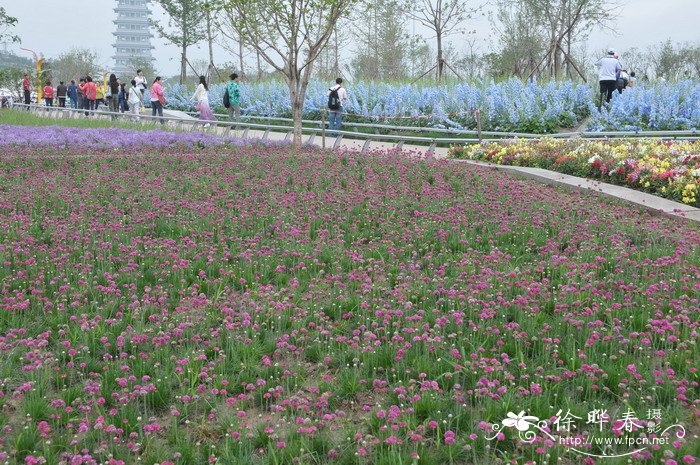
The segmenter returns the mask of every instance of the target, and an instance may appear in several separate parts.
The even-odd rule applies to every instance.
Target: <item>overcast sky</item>
[[[14,32],[22,38],[22,46],[36,51],[47,57],[55,57],[74,46],[85,47],[98,51],[103,65],[109,68],[113,65],[112,54],[114,9],[117,0],[0,0],[0,6],[4,6],[9,14],[18,18],[19,23]],[[594,32],[587,43],[590,53],[595,54],[609,46],[622,51],[633,47],[643,48],[669,38],[673,42],[700,41],[700,0],[631,0],[622,7],[615,26],[617,36],[608,31]],[[179,50],[156,36],[153,41],[157,69],[166,76],[179,74]],[[488,21],[481,19],[467,25],[469,29],[476,29],[477,46],[481,52],[488,50],[490,41],[494,41]],[[215,47],[215,62],[219,64],[236,60],[219,47]],[[193,47],[189,53],[191,59],[207,59],[207,50],[203,43],[199,48]],[[154,20],[166,21],[164,14],[158,7],[152,4]],[[27,54],[14,45],[7,46],[19,54]]]

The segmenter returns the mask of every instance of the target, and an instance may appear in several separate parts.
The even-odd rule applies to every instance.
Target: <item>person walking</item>
[[[230,80],[227,84],[226,90],[227,90],[229,97],[229,104],[228,109],[229,119],[232,121],[240,122],[241,113],[240,110],[240,88],[238,82],[238,77],[239,77],[237,73],[232,73],[230,76]]]
[[[56,90],[56,94],[58,98],[58,106],[64,108],[65,108],[66,105],[67,87],[64,83],[64,81],[60,81],[58,86]]]
[[[341,130],[343,113],[343,105],[348,99],[347,93],[344,87],[342,86],[343,80],[342,78],[337,78],[335,86],[329,88],[327,95],[329,99],[328,101],[329,115],[329,129],[332,131],[336,131]]]
[[[109,77],[107,93],[106,95],[109,105],[109,111],[113,113],[118,113],[119,109],[119,95],[120,87],[119,82],[115,74],[113,72]],[[112,120],[116,119],[116,116],[112,116]]]
[[[208,92],[208,88],[205,76],[199,76],[199,83],[194,93],[190,99],[190,103],[196,99],[198,103],[196,107],[200,114],[200,119],[207,122],[204,127],[207,127],[210,125],[209,121],[217,121],[209,105]]]
[[[22,84],[23,91],[24,95],[24,104],[27,105],[31,104],[31,85],[28,74],[26,72],[23,77]]]
[[[74,80],[71,81],[67,88],[67,95],[70,102],[70,106],[73,110],[78,108],[78,88],[76,85]]]
[[[136,82],[137,91],[138,89],[142,95],[144,94],[147,87],[147,79],[143,74],[142,70],[138,69],[136,75],[134,79]]]
[[[606,56],[598,60],[596,64],[599,68],[599,76],[600,94],[599,109],[602,104],[604,94],[605,96],[606,103],[609,103],[616,88],[617,79],[619,74],[622,69],[620,62],[615,56],[614,50],[609,49]]]
[[[137,81],[135,79],[131,81],[131,86],[129,90],[128,97],[128,102],[131,112],[134,116],[136,121],[140,121],[140,112],[142,104],[142,95],[141,91],[138,87]]]
[[[43,94],[46,106],[51,107],[53,106],[54,94],[54,89],[51,84],[51,81],[47,81],[46,84],[43,89]]]
[[[86,116],[88,116],[90,111],[94,111],[96,107],[97,85],[95,84],[90,76],[86,76],[84,84],[80,86],[84,96],[84,107]]]
[[[164,94],[164,90],[161,84],[161,77],[157,76],[152,84],[151,89],[151,94],[150,101],[152,109],[152,116],[156,116],[157,113],[161,118],[160,121],[162,125],[166,121],[162,118],[163,114],[163,106],[166,102]]]

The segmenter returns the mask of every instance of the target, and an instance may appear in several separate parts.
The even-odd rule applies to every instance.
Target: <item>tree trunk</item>
[[[211,82],[213,78],[214,69],[213,46],[213,40],[211,26],[211,13],[209,9],[207,3],[207,14],[206,18],[207,26],[207,35],[209,58],[209,62],[208,71],[207,82]]]
[[[187,72],[186,65],[187,61],[186,54],[186,50],[187,48],[184,44],[182,47],[181,59],[181,63],[180,78],[179,82],[181,85],[185,83],[186,77],[186,70]]]
[[[437,37],[436,36],[437,42],[437,82],[441,84],[443,76],[444,62],[442,44],[442,40],[441,31],[436,31]]]
[[[296,147],[301,147],[302,141],[302,120],[303,100],[303,96],[300,95],[300,83],[294,71],[292,71],[289,83],[290,97],[292,109],[293,125],[293,145]]]
[[[238,40],[239,46],[239,71],[242,78],[245,75],[244,70],[244,60],[243,56],[244,52],[244,45],[242,36],[240,32],[239,33],[239,42]]]

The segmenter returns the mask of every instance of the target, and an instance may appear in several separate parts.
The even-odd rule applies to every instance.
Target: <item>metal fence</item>
[[[429,147],[427,153],[432,153],[438,145],[442,146],[479,143],[485,141],[505,141],[515,139],[540,139],[545,137],[558,139],[577,138],[589,140],[605,140],[625,138],[659,138],[673,140],[700,140],[700,133],[695,129],[683,131],[621,131],[599,132],[570,132],[547,134],[451,129],[398,126],[367,123],[344,123],[346,130],[329,132],[323,120],[302,120],[302,134],[307,137],[305,143],[312,144],[317,136],[321,136],[321,144],[325,147],[327,137],[331,136],[333,148],[339,148],[344,138],[357,141],[364,141],[361,151],[369,150],[371,142],[388,142],[394,144],[394,148],[402,148],[405,143],[412,143]],[[80,118],[91,117],[100,119],[119,121],[154,127],[161,124],[180,131],[200,131],[220,134],[227,129],[234,129],[241,132],[240,136],[249,138],[251,131],[261,131],[259,138],[267,141],[272,133],[284,134],[283,140],[290,141],[293,135],[292,119],[260,116],[242,116],[240,121],[228,121],[228,115],[216,114],[218,121],[212,122],[203,121],[195,118],[185,118],[169,116],[154,116],[143,114],[136,116],[130,113],[117,113],[99,110],[90,110],[56,107],[47,107],[42,105],[13,103],[13,107],[26,109],[42,116],[58,118]],[[197,113],[186,113],[191,116]],[[430,134],[424,136],[414,134]]]

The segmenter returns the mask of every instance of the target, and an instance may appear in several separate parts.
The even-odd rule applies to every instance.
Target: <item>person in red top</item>
[[[43,89],[43,94],[46,106],[51,107],[53,106],[54,93],[54,89],[51,84],[51,81],[47,81],[46,84]]]
[[[95,102],[97,89],[95,84],[90,76],[87,76],[85,80],[87,81],[79,86],[85,98],[85,109],[88,110],[95,110]],[[90,114],[86,111],[86,115]]]
[[[23,78],[22,85],[24,93],[24,103],[28,106],[31,102],[31,86],[29,78],[27,73],[25,73]]]

